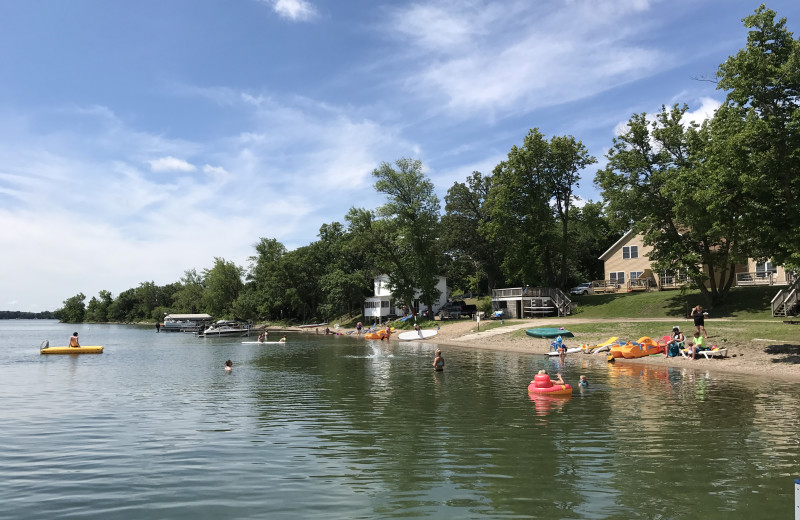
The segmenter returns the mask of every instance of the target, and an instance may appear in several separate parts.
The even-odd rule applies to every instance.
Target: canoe
[[[526,334],[532,337],[541,338],[554,338],[559,336],[566,337],[575,337],[570,331],[564,329],[554,328],[534,328],[532,329],[527,329]]]
[[[41,349],[39,354],[99,354],[103,352],[103,346],[84,346],[78,347],[58,346],[56,347],[50,347]]]
[[[421,330],[419,331],[410,331],[401,333],[397,336],[400,340],[407,341],[425,339],[432,337],[438,334],[436,330]]]

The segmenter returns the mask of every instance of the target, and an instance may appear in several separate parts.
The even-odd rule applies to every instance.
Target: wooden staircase
[[[785,317],[795,315],[798,311],[798,307],[800,307],[800,277],[797,277],[789,287],[778,292],[771,302],[772,314],[773,317]]]
[[[576,306],[564,292],[557,288],[548,288],[548,294],[556,308],[558,316],[567,316],[572,314]]]

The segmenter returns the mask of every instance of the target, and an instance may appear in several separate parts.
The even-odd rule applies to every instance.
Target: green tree
[[[652,122],[644,114],[634,115],[629,122],[627,131],[614,139],[614,146],[608,153],[607,167],[597,173],[596,182],[601,188],[609,210],[617,221],[626,223],[644,235],[644,243],[654,246],[649,258],[656,269],[665,271],[686,270],[694,283],[713,305],[723,301],[735,277],[735,263],[743,260],[740,238],[743,232],[742,193],[738,188],[738,159],[741,155],[727,138],[731,124],[736,124],[737,118],[727,119],[725,110],[698,129],[693,125],[683,125],[682,120],[687,107],[664,107]]]
[[[502,249],[497,242],[497,234],[492,237],[486,230],[491,227],[492,216],[486,204],[492,186],[493,176],[484,176],[479,172],[475,171],[464,183],[456,182],[448,191],[445,197],[445,215],[441,218],[440,235],[443,248],[452,259],[447,272],[449,283],[453,288],[463,285],[463,289],[479,290],[480,278],[486,277],[486,290],[490,292],[502,278]]]
[[[589,201],[582,207],[573,207],[570,211],[571,217],[569,221],[569,235],[568,242],[574,250],[575,254],[569,268],[570,277],[567,284],[571,286],[588,281],[602,279],[604,275],[604,264],[599,258],[622,234],[620,230],[613,229],[604,215],[602,202],[596,203]]]
[[[387,196],[387,202],[374,213],[368,211],[352,209],[347,218],[352,230],[362,236],[361,240],[368,240],[375,254],[376,265],[388,275],[390,288],[395,299],[412,307],[418,289],[421,301],[431,308],[440,295],[436,287],[440,270],[437,237],[440,204],[433,185],[422,172],[422,163],[418,160],[402,158],[395,162],[396,169],[388,163],[383,163],[373,171],[376,191]]]
[[[506,159],[495,167],[493,185],[487,201],[491,221],[482,226],[488,237],[504,248],[503,267],[506,277],[518,283],[566,287],[569,275],[568,266],[574,250],[568,243],[569,218],[573,189],[577,186],[580,170],[596,160],[586,152],[582,143],[571,136],[555,137],[548,142],[538,129],[532,129],[524,139],[521,147],[513,146]]]
[[[220,317],[233,317],[233,305],[243,287],[243,269],[233,263],[215,256],[213,268],[203,270],[203,279],[205,280],[206,290],[204,294],[204,301],[207,312],[213,316]]]
[[[197,273],[195,269],[190,269],[185,271],[183,276],[172,297],[172,303],[170,307],[172,312],[193,314],[200,313],[204,308],[205,281],[202,276]]]
[[[753,256],[764,258],[773,258],[780,263],[787,262],[800,268],[800,213],[797,208],[800,189],[800,39],[794,39],[792,33],[787,30],[785,17],[776,21],[776,13],[762,5],[753,13],[742,21],[749,30],[746,47],[721,64],[718,70],[718,88],[728,91],[725,108],[737,110],[744,124],[732,138],[747,150],[749,159],[740,172],[740,190],[747,195],[746,200],[749,209],[743,215]]]
[[[84,321],[85,307],[84,301],[86,297],[83,293],[79,293],[63,301],[64,306],[56,311],[57,317],[61,323],[80,323]]]
[[[580,172],[589,165],[596,163],[596,158],[590,155],[581,141],[576,141],[573,136],[552,137],[549,143],[546,165],[546,177],[549,183],[549,190],[555,203],[556,216],[561,225],[561,240],[557,243],[561,262],[558,280],[561,287],[566,289],[570,273],[569,266],[577,251],[569,239],[569,223],[570,211],[574,197],[572,192],[579,186]]]
[[[249,267],[246,279],[255,285],[256,300],[259,316],[278,317],[283,304],[283,297],[287,288],[287,277],[283,265],[283,258],[287,253],[285,246],[276,240],[262,237],[255,245],[256,255],[249,258]]]
[[[98,294],[99,298],[95,297],[91,298],[87,307],[85,317],[85,321],[102,323],[108,321],[108,309],[113,300],[112,294],[106,290],[102,290]]]
[[[109,321],[122,322],[129,322],[134,320],[134,311],[137,302],[136,297],[136,292],[133,288],[121,292],[108,307],[108,315]]]

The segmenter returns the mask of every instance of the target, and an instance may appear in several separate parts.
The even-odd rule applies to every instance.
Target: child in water
[[[227,372],[231,372],[232,370],[232,362],[230,359],[225,362],[225,371]]]
[[[580,375],[579,384],[580,387],[588,387],[588,382],[585,375]]]

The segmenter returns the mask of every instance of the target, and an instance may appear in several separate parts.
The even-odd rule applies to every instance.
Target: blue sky
[[[291,249],[313,242],[321,224],[341,220],[351,207],[375,208],[385,202],[373,191],[372,169],[402,157],[421,159],[440,196],[475,170],[487,173],[535,126],[548,136],[574,134],[601,163],[615,133],[635,112],[656,112],[662,104],[687,103],[697,120],[711,113],[724,96],[711,81],[719,64],[746,44],[746,31],[740,20],[754,11],[759,3],[734,0],[393,1],[367,0],[187,0],[119,2],[100,0],[0,0],[0,291],[0,310],[51,311],[80,291],[90,298],[103,288],[116,294],[148,280],[162,285],[179,280],[186,269],[207,269],[218,256],[245,266],[259,237],[275,238]],[[767,4],[800,32],[800,2],[783,0]],[[578,193],[583,199],[600,199],[592,183],[596,166],[585,172]]]

